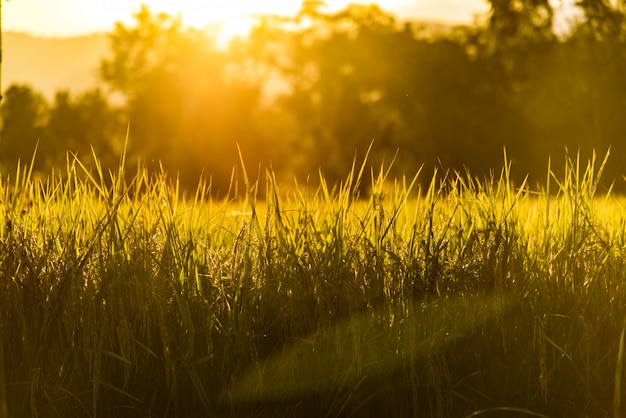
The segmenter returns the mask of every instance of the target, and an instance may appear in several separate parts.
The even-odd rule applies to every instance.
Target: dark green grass
[[[150,178],[143,170],[132,179],[125,178],[123,160],[118,173],[108,176],[97,169],[91,175],[75,160],[64,174],[36,180],[27,170],[0,180],[0,337],[4,368],[0,367],[0,418],[5,403],[10,417],[319,416],[513,416],[621,416],[624,321],[626,317],[626,242],[624,238],[625,200],[611,195],[596,196],[597,180],[603,167],[572,160],[561,176],[550,172],[542,189],[510,185],[507,166],[500,175],[483,181],[460,175],[434,176],[431,185],[422,189],[412,181],[389,182],[384,172],[369,177],[355,167],[342,184],[331,190],[323,181],[316,191],[299,187],[282,194],[271,172],[265,176],[266,201],[255,199],[258,186],[243,173],[248,193],[244,200],[214,201],[202,184],[195,196],[183,196],[165,175]],[[372,191],[369,199],[358,198],[365,187]]]

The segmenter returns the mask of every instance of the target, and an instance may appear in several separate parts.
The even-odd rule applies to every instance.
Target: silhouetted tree
[[[462,29],[436,34],[434,29],[398,24],[394,18],[376,6],[351,6],[337,13],[325,14],[315,5],[307,5],[295,19],[267,18],[256,30],[251,41],[251,53],[258,59],[277,69],[290,87],[276,104],[295,119],[298,132],[290,146],[300,170],[311,173],[321,166],[327,177],[336,180],[343,179],[356,150],[364,150],[374,140],[372,161],[376,166],[383,157],[388,162],[398,149],[401,153],[395,164],[398,174],[414,172],[424,163],[431,167],[440,161],[448,168],[463,169],[464,165],[486,170],[502,163],[503,142],[522,134],[518,131],[511,133],[506,93],[493,84],[491,77],[499,67],[486,65],[468,52],[468,32]]]
[[[624,173],[621,161],[626,157],[626,120],[622,117],[623,109],[626,109],[626,44],[626,12],[621,1],[613,2],[602,0],[581,0],[576,4],[584,13],[583,20],[574,28],[572,36],[565,42],[564,49],[567,54],[564,72],[569,72],[572,83],[569,89],[574,105],[569,107],[577,110],[577,115],[571,119],[578,129],[574,137],[578,139],[577,147],[585,150],[587,156],[594,149],[602,153],[611,147],[612,155],[607,172],[607,178],[621,178]],[[616,187],[623,188],[621,180]]]
[[[56,93],[54,102],[50,110],[49,118],[46,130],[46,151],[54,157],[58,164],[64,164],[68,152],[79,157],[86,165],[92,157],[92,148],[101,163],[105,168],[115,166],[123,150],[124,139],[126,133],[118,111],[110,106],[100,89],[96,89],[84,93],[73,99],[68,91],[60,91]]]
[[[365,150],[374,139],[371,161],[375,166],[400,150],[396,173],[413,172],[422,164],[462,170],[466,167],[481,176],[501,167],[503,147],[514,161],[514,172],[521,180],[528,171],[544,178],[547,156],[560,161],[564,148],[603,151],[610,145],[616,150],[625,149],[620,133],[626,130],[618,111],[626,106],[625,55],[621,9],[601,0],[579,2],[586,16],[569,39],[557,39],[553,32],[553,10],[548,0],[492,0],[490,17],[480,26],[437,29],[426,25],[401,24],[377,6],[354,5],[335,13],[324,13],[319,1],[306,1],[296,18],[265,16],[248,39],[232,44],[223,52],[203,33],[182,28],[178,20],[142,9],[136,17],[136,27],[117,26],[112,36],[112,57],[103,62],[102,74],[112,87],[126,96],[134,151],[147,159],[163,160],[167,169],[185,169],[191,181],[204,169],[225,179],[236,161],[234,142],[238,142],[255,163],[274,156],[274,168],[290,173],[315,174],[320,167],[330,181],[343,179],[357,150]]]
[[[12,85],[4,92],[2,117],[3,121],[0,137],[0,162],[7,170],[13,170],[19,158],[23,162],[30,162],[38,142],[42,138],[47,120],[47,103],[43,96],[35,92],[29,85]]]
[[[515,46],[528,47],[535,43],[554,39],[553,24],[553,10],[549,0],[489,0],[491,7],[491,13],[489,21],[489,29],[492,42],[496,49],[507,49]]]
[[[284,134],[288,139],[286,145],[293,156],[292,165],[295,171],[314,173],[321,167],[329,180],[337,180],[345,176],[357,149],[363,152],[374,139],[378,154],[393,142],[389,137],[398,116],[395,110],[388,107],[386,85],[390,80],[388,68],[399,62],[388,60],[386,49],[395,47],[394,40],[400,41],[393,18],[376,6],[352,6],[336,14],[322,14],[319,2],[305,2],[301,11],[295,18],[268,17],[255,29],[249,44],[250,56],[277,70],[280,79],[289,86],[273,104],[295,120],[295,130]]]
[[[491,87],[497,86],[507,94],[502,97],[510,116],[514,116],[509,125],[511,132],[522,133],[508,148],[519,150],[510,154],[521,157],[523,170],[538,173],[545,169],[548,157],[552,156],[552,167],[559,171],[566,146],[572,152],[580,150],[582,158],[590,157],[592,152],[604,153],[611,145],[614,154],[623,155],[623,132],[626,127],[616,112],[626,106],[624,76],[626,51],[623,44],[623,16],[621,9],[603,0],[581,0],[577,5],[583,12],[582,20],[575,24],[569,37],[558,41],[552,33],[552,12],[547,1],[503,1],[492,1],[492,13],[488,26],[481,34],[482,39],[480,59],[484,60],[493,74]]]
[[[576,4],[583,12],[585,16],[585,20],[579,28],[591,34],[596,41],[605,42],[622,42],[626,41],[624,38],[626,31],[625,11],[623,1],[618,1],[614,4],[606,0],[579,0]]]
[[[214,175],[212,183],[223,191],[227,190],[233,166],[238,164],[236,142],[240,143],[245,153],[263,154],[263,147],[256,143],[255,128],[255,116],[261,89],[249,80],[232,54],[216,49],[215,41],[202,32],[181,26],[180,21],[164,14],[153,15],[145,6],[135,15],[135,26],[129,27],[118,22],[111,36],[111,56],[103,61],[101,68],[104,80],[126,97],[131,137],[131,151],[148,161],[161,161],[171,173],[179,172],[185,182],[190,185],[196,184],[201,172]]]

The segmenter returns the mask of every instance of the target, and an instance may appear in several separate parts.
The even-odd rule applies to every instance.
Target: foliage
[[[114,109],[110,106],[101,90],[97,89],[83,93],[74,99],[65,91],[58,91],[49,114],[49,119],[46,131],[47,149],[42,150],[44,155],[54,155],[58,159],[56,163],[58,167],[66,158],[67,153],[80,156],[83,161],[87,162],[92,153],[105,156],[107,160],[101,161],[106,168],[113,168],[118,164],[111,158],[121,153],[123,145],[119,139],[123,137],[125,127],[122,124],[119,110]]]
[[[503,52],[509,49],[517,47],[527,48],[532,47],[534,43],[554,40],[553,25],[553,18],[554,12],[549,0],[490,0],[491,8],[491,15],[489,19],[489,27],[492,41],[500,45]]]
[[[116,90],[124,94],[127,101],[127,113],[131,126],[131,157],[162,163],[167,171],[180,172],[184,185],[195,184],[200,174],[207,169],[213,177],[212,181],[215,188],[225,193],[235,160],[237,143],[262,161],[264,154],[263,145],[257,142],[255,112],[259,97],[259,87],[238,75],[238,64],[230,55],[216,49],[215,42],[200,31],[183,28],[178,20],[163,14],[154,15],[144,6],[135,16],[136,25],[130,28],[118,22],[111,36],[112,56],[103,61],[101,69],[103,78]]]
[[[434,38],[429,34],[417,36],[412,25],[399,26],[393,17],[375,6],[354,5],[334,14],[324,14],[312,5],[294,19],[267,17],[251,35],[249,54],[278,70],[291,88],[274,104],[284,112],[294,116],[297,131],[290,146],[292,155],[300,156],[298,172],[310,172],[321,166],[327,177],[333,181],[340,179],[355,149],[364,148],[374,139],[373,161],[391,160],[398,149],[404,150],[395,165],[396,173],[411,172],[425,162],[431,166],[439,158],[450,166],[458,162],[457,155],[450,155],[451,146],[457,147],[466,158],[477,166],[487,162],[480,153],[472,149],[494,122],[472,111],[472,105],[478,100],[476,88],[467,88],[469,82],[479,83],[480,64],[471,62],[462,45],[446,38]],[[450,117],[455,118],[456,126],[446,123]],[[499,156],[502,147],[493,149]],[[485,108],[475,108],[484,113]]]
[[[1,165],[7,165],[9,169],[13,170],[18,160],[29,161],[46,124],[47,111],[48,105],[44,98],[25,85],[12,85],[4,92],[2,115],[2,128],[0,140],[0,154],[2,158]]]
[[[490,13],[468,27],[448,27],[400,21],[375,5],[353,5],[334,13],[325,13],[322,2],[306,1],[296,17],[262,16],[250,35],[219,49],[212,35],[185,27],[176,18],[141,8],[132,25],[117,24],[111,34],[111,49],[100,68],[103,81],[126,101],[118,114],[100,100],[104,94],[96,93],[94,102],[78,97],[76,104],[60,91],[53,106],[34,117],[28,101],[5,104],[12,119],[3,133],[5,150],[2,155],[3,166],[14,167],[17,157],[29,156],[38,138],[40,168],[63,168],[66,150],[87,155],[93,145],[105,166],[112,166],[126,127],[130,127],[129,161],[145,161],[151,174],[163,170],[179,178],[182,189],[194,191],[201,173],[210,179],[212,191],[227,195],[233,178],[241,182],[241,173],[233,172],[238,160],[237,145],[245,152],[247,166],[259,167],[259,173],[269,166],[279,179],[317,185],[316,172],[321,168],[329,184],[342,181],[355,151],[373,144],[370,161],[372,167],[394,160],[391,177],[414,173],[419,167],[465,170],[487,178],[499,164],[503,147],[507,149],[519,182],[528,174],[532,185],[542,181],[542,171],[550,158],[554,170],[565,170],[559,158],[565,149],[579,150],[584,157],[610,149],[615,157],[606,168],[604,191],[624,174],[619,162],[626,157],[626,120],[619,115],[626,104],[626,57],[623,4],[598,0],[584,0],[575,4],[581,14],[565,35],[554,36],[555,15],[560,12],[548,0],[492,0]],[[90,123],[77,109],[92,107]]]
[[[102,77],[126,99],[123,117],[105,103],[102,92],[90,92],[75,99],[60,91],[51,106],[28,86],[11,86],[6,92],[0,148],[5,172],[39,146],[43,154],[29,170],[22,164],[0,179],[0,346],[5,368],[0,368],[0,406],[7,402],[11,416],[278,416],[363,415],[476,416],[497,412],[514,412],[537,416],[620,416],[626,295],[621,282],[625,274],[623,199],[605,192],[623,173],[626,91],[623,5],[602,0],[579,1],[582,18],[562,40],[552,34],[554,11],[546,0],[493,1],[490,17],[477,25],[438,32],[432,27],[402,24],[376,6],[351,6],[337,13],[324,13],[318,1],[306,2],[296,18],[264,17],[249,38],[221,50],[203,33],[182,27],[178,20],[141,9],[133,27],[118,24],[111,36],[113,54],[102,63]],[[124,158],[116,173],[108,174],[109,161],[88,160],[92,148],[109,158],[118,150],[121,118],[130,119],[129,160],[144,159],[131,177]],[[33,170],[59,163],[68,150],[79,155],[50,178],[35,178]],[[314,172],[320,166],[325,174],[285,192],[279,179]],[[346,162],[374,139],[369,159],[345,177]],[[244,169],[271,160],[264,189]],[[615,158],[596,167],[594,158],[584,169],[584,157],[610,148]],[[237,156],[237,142],[247,156],[238,176],[229,174]],[[213,200],[210,193],[234,196],[242,180],[246,200]],[[503,146],[511,158],[499,177],[494,174]],[[434,175],[401,180],[423,164]],[[564,147],[581,150],[577,157],[556,161]],[[432,170],[439,165],[455,169],[442,175]],[[392,167],[381,164],[394,158],[397,148],[401,151]],[[271,83],[282,84],[282,90],[266,91]]]
[[[251,56],[277,69],[290,86],[275,104],[283,112],[293,115],[297,133],[283,136],[294,139],[290,148],[299,167],[295,172],[310,172],[321,166],[329,179],[338,181],[355,148],[365,148],[374,138],[373,161],[389,160],[400,149],[394,175],[410,172],[423,165],[429,169],[438,166],[463,171],[467,166],[477,175],[488,175],[498,164],[502,149],[506,148],[521,175],[518,182],[529,172],[532,182],[540,181],[542,168],[550,157],[560,155],[564,148],[578,149],[589,157],[593,150],[605,151],[610,147],[619,157],[626,153],[621,134],[626,127],[616,113],[626,96],[623,82],[624,48],[617,31],[592,42],[597,36],[583,28],[600,26],[588,22],[605,20],[592,13],[572,29],[571,37],[559,40],[553,34],[553,9],[548,1],[507,1],[493,1],[489,19],[482,25],[455,28],[442,32],[432,27],[397,23],[394,18],[375,6],[352,6],[333,14],[322,13],[319,4],[310,4],[294,19],[267,17],[256,29],[249,42]],[[604,15],[615,21],[622,11],[606,5]],[[610,166],[607,184],[623,174],[619,167]]]
[[[86,163],[94,151],[99,155],[103,155],[101,162],[105,168],[114,168],[117,164],[117,156],[122,150],[122,145],[120,140],[123,136],[125,128],[122,124],[119,111],[111,107],[101,90],[91,90],[73,99],[67,91],[58,91],[51,106],[44,97],[26,85],[12,85],[7,89],[3,111],[3,127],[0,144],[0,166],[4,166],[4,173],[14,172],[18,160],[29,162],[36,148],[37,156],[35,168],[43,172],[49,172],[53,167],[59,169],[66,163],[68,154],[80,155]]]

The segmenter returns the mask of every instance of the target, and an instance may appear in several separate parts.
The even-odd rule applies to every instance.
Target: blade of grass
[[[0,418],[8,418],[7,402],[5,380],[5,374],[4,351],[4,339],[0,339]]]
[[[624,339],[626,328],[626,317],[624,320],[620,337],[619,345],[616,363],[615,372],[614,396],[613,401],[613,414],[614,418],[618,418],[621,417],[621,383],[623,368]]]

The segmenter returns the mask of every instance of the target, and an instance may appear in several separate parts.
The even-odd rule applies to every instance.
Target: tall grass
[[[331,188],[321,175],[319,189],[298,186],[283,194],[271,170],[264,176],[265,200],[256,199],[260,184],[243,171],[246,196],[215,201],[203,182],[195,194],[185,195],[164,172],[153,177],[140,168],[128,179],[123,158],[117,173],[104,173],[100,167],[89,171],[76,159],[68,161],[66,172],[36,179],[28,167],[0,180],[0,346],[5,368],[0,367],[0,418],[4,403],[10,417],[263,416],[494,416],[619,416],[622,400],[621,385],[626,289],[625,199],[610,194],[596,195],[603,164],[570,159],[563,174],[549,172],[544,186],[512,185],[508,163],[499,175],[480,180],[461,173],[434,174],[430,183],[416,177],[391,181],[384,167],[376,172],[355,164],[343,183]]]

